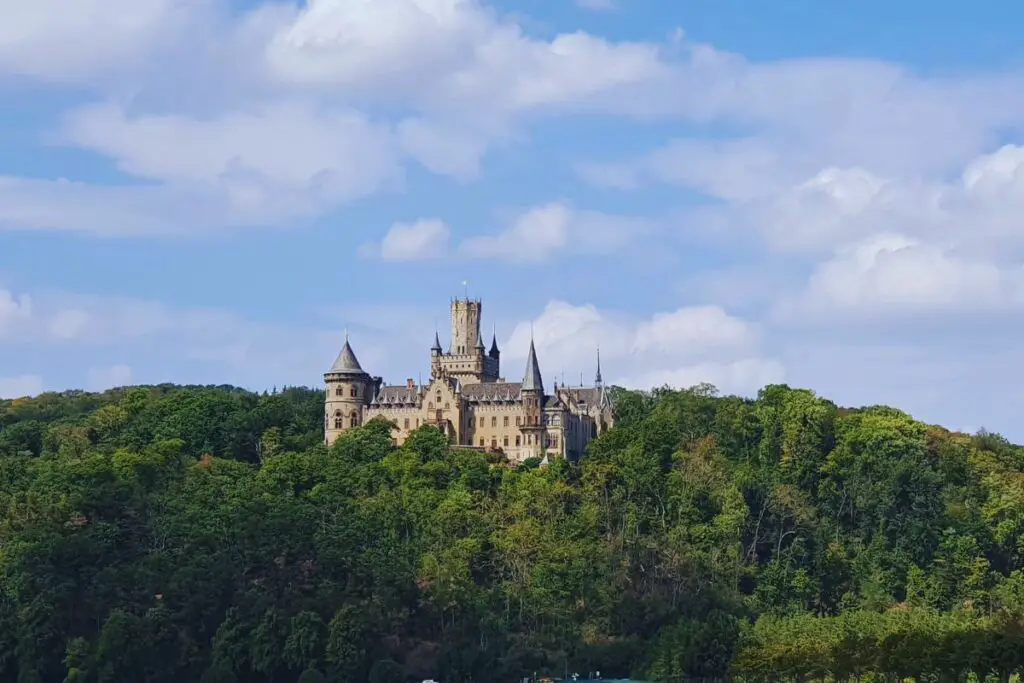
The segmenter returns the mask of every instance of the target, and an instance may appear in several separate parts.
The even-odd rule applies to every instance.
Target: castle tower
[[[373,399],[374,381],[370,375],[363,370],[351,347],[347,334],[345,344],[331,368],[324,375],[326,391],[325,404],[325,443],[330,446],[342,432],[362,424],[364,407]]]
[[[521,388],[524,419],[521,429],[527,451],[532,453],[529,457],[540,456],[544,453],[546,429],[543,418],[544,388],[534,343],[531,339],[526,368]]]
[[[471,355],[484,346],[480,337],[480,325],[482,314],[482,301],[466,299],[456,299],[451,302],[451,324],[452,328],[450,353],[455,356]]]

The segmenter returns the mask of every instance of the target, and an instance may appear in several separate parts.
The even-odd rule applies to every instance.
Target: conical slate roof
[[[492,334],[492,343],[488,354],[492,357],[498,357],[500,354],[496,339],[496,334]]]
[[[533,340],[531,339],[527,362],[526,369],[521,389],[524,391],[536,391],[543,392],[543,379],[540,371]]]
[[[439,337],[438,331],[435,331],[435,340],[431,350],[440,353],[442,350],[441,343]]]
[[[362,375],[366,374],[362,368],[349,342],[346,338],[345,344],[328,373],[335,374]]]

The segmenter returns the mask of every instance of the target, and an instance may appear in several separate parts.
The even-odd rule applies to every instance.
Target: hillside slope
[[[619,425],[596,441],[582,462],[502,468],[480,453],[450,450],[438,432],[424,427],[400,449],[390,447],[387,425],[371,422],[325,449],[322,440],[322,393],[300,388],[262,396],[229,387],[179,387],[167,385],[88,394],[73,392],[0,403],[0,681],[222,681],[290,683],[295,681],[508,680],[538,672],[641,676],[660,681],[736,677],[802,680],[875,671],[912,677],[992,672],[1007,678],[1024,658],[1024,544],[1024,450],[994,435],[965,436],[922,424],[889,407],[843,410],[808,391],[771,385],[754,400],[716,396],[707,388],[646,393],[617,390]]]

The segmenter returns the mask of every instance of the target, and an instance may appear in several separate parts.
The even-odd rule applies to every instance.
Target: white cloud
[[[444,222],[437,219],[421,219],[411,224],[394,223],[381,242],[379,250],[381,258],[388,261],[407,261],[437,259],[445,255],[450,234],[450,230]]]
[[[492,114],[530,108],[573,103],[663,75],[667,70],[657,47],[647,44],[611,43],[581,32],[561,34],[546,42],[526,36],[520,26],[474,0],[377,0],[373,2],[352,2],[344,0],[311,0],[288,25],[282,27],[270,42],[266,55],[269,70],[282,82],[303,84],[417,102],[434,109],[457,110],[470,101]]]
[[[651,226],[645,221],[633,218],[576,210],[566,202],[554,202],[528,209],[514,219],[510,226],[497,234],[472,237],[465,240],[459,245],[459,253],[467,258],[480,259],[499,259],[519,263],[540,263],[548,260],[556,254],[570,249],[577,254],[606,254],[629,245],[632,241],[649,233]]]
[[[133,373],[130,366],[123,364],[116,365],[90,368],[87,374],[87,389],[90,391],[102,391],[113,388],[131,385],[133,381]]]
[[[0,377],[0,399],[11,399],[37,395],[43,392],[43,381],[41,376],[27,374],[13,377]]]
[[[517,381],[532,335],[535,342],[541,367],[549,383],[565,375],[569,384],[578,383],[581,372],[588,383],[593,376],[599,347],[606,381],[639,388],[649,388],[667,383],[678,386],[690,386],[709,381],[725,392],[753,393],[765,383],[781,381],[785,374],[779,361],[759,358],[757,329],[750,324],[714,307],[683,308],[641,319],[627,313],[602,311],[591,305],[577,306],[553,299],[534,320],[518,323],[503,347],[502,361],[509,380]]]
[[[1024,303],[1024,269],[1003,270],[993,264],[963,258],[951,251],[893,234],[882,234],[840,250],[834,258],[818,266],[810,277],[806,291],[789,315],[812,315],[820,320],[821,316],[872,315],[915,312],[967,310],[972,311]]]
[[[676,388],[686,388],[705,383],[711,384],[723,392],[753,395],[761,388],[767,385],[785,382],[786,374],[784,366],[776,360],[756,358],[744,358],[731,362],[707,362],[675,369],[649,372],[630,378],[628,385],[640,388],[653,388],[667,385]]]
[[[34,0],[30,2],[1,0],[0,11],[4,19],[0,24],[0,73],[66,82],[83,79],[90,80],[100,73],[119,72],[140,67],[140,61],[157,56],[161,48],[167,47],[210,4],[202,0],[77,0],[71,3],[60,0]]]

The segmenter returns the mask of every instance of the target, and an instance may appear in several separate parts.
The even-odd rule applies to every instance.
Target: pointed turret
[[[337,357],[329,372],[330,374],[363,375],[367,374],[362,368],[354,352],[346,335],[346,340],[343,348]]]
[[[489,352],[489,354],[491,357],[496,359],[500,357],[500,352],[497,344],[496,337],[496,330],[492,330],[492,343]]]
[[[435,330],[435,340],[433,345],[431,348],[432,353],[437,354],[435,355],[440,355],[443,351],[439,337],[439,333]]]
[[[537,359],[534,342],[532,338],[528,355],[526,369],[522,385],[522,391],[534,391],[543,393],[543,382]]]
[[[598,346],[597,353],[597,366],[595,378],[595,386],[599,387],[603,385],[603,380],[601,371],[600,354],[600,350]]]

